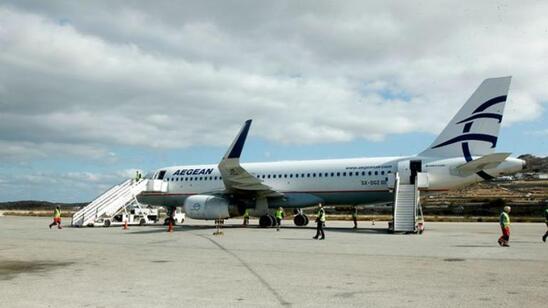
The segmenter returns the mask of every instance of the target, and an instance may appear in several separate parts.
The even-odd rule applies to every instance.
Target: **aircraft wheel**
[[[145,219],[140,219],[139,225],[142,226],[144,226],[146,223]]]
[[[277,221],[275,217],[271,215],[267,215],[269,216],[271,221],[271,225],[269,226],[273,227],[276,227],[277,225]]]
[[[303,215],[299,214],[294,217],[294,224],[297,226],[302,226],[306,225],[307,220],[305,215]]]
[[[272,226],[273,223],[272,216],[268,215],[264,215],[259,218],[259,226],[262,228],[266,228]]]
[[[309,219],[307,215],[303,215],[305,219],[304,226],[308,225],[309,221]]]
[[[105,220],[104,223],[104,227],[110,227],[111,223],[111,221],[109,220]]]

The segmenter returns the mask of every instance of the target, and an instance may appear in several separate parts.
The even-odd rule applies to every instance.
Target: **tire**
[[[109,220],[105,220],[104,223],[104,227],[108,228],[109,226],[110,228],[111,222],[110,220]]]
[[[304,227],[305,225],[306,227],[309,223],[309,219],[307,215],[303,215],[305,219]]]
[[[259,218],[259,226],[262,228],[266,228],[272,226],[272,219],[270,215],[264,215]]]
[[[276,227],[277,223],[277,221],[275,217],[271,215],[267,215],[270,217],[271,222],[270,227]]]
[[[293,220],[294,220],[294,224],[297,226],[304,226],[306,223],[306,219],[304,215],[299,215],[301,214],[297,215],[296,215]]]
[[[144,226],[146,224],[146,220],[142,218],[141,220],[140,218],[139,224],[140,226]]]

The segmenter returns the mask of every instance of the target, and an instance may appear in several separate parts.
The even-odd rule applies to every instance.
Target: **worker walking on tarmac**
[[[543,242],[546,242],[546,240],[548,236],[548,208],[546,208],[544,212],[546,227],[547,225],[547,230],[543,237],[542,238]]]
[[[502,213],[500,214],[499,223],[501,227],[502,231],[502,235],[503,236],[499,237],[498,242],[500,246],[509,247],[509,243],[508,245],[510,234],[510,219],[509,214],[511,210],[511,206],[505,206]]]
[[[352,213],[352,217],[354,225],[353,229],[357,229],[357,220],[358,212],[357,207],[353,207]]]
[[[324,227],[326,219],[325,214],[325,209],[324,211],[323,206],[320,202],[318,206],[319,208],[317,214],[316,220],[317,226],[317,232],[313,239],[317,239],[324,240],[325,238]]]
[[[281,207],[280,207],[276,210],[275,215],[276,221],[277,231],[280,231],[280,228],[282,220],[284,216],[283,208]]]
[[[52,226],[57,225],[58,227],[58,229],[62,229],[61,224],[61,213],[60,206],[57,206],[54,211],[53,221],[49,226],[50,230],[52,227]]]
[[[246,209],[243,216],[243,226],[247,226],[249,223],[249,209]]]

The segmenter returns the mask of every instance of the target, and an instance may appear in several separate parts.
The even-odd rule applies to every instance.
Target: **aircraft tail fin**
[[[428,148],[419,154],[420,156],[435,157],[455,157],[464,156],[467,162],[471,161],[473,156],[481,156],[494,153],[498,138],[499,131],[511,79],[511,76],[486,79],[481,84],[435,140]]]

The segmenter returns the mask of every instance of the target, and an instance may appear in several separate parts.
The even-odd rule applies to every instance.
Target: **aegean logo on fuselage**
[[[212,168],[203,169],[197,168],[199,169],[182,169],[178,170],[173,173],[173,176],[180,175],[206,175],[213,174],[211,173],[215,170]]]

